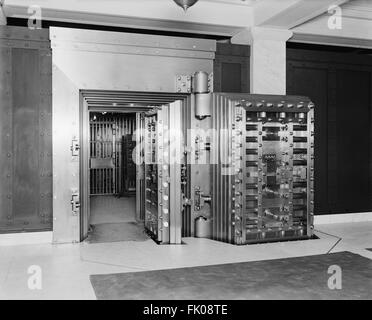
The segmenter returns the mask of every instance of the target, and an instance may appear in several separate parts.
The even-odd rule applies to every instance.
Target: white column
[[[231,42],[235,44],[243,44],[251,46],[250,68],[250,85],[251,93],[258,94],[271,94],[286,95],[286,41],[292,37],[293,32],[289,30],[258,27],[254,27],[243,31],[239,33],[232,38]]]

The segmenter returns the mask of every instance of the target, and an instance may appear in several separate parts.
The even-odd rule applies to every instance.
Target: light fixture
[[[183,8],[186,13],[187,9],[194,5],[198,0],[174,0],[175,3],[179,6]]]

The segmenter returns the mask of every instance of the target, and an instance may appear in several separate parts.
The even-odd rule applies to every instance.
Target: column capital
[[[261,41],[259,40],[268,41],[274,41],[285,42],[289,40],[293,36],[293,32],[290,30],[273,28],[257,27],[251,27],[253,28],[248,28],[238,33],[231,38],[231,43],[236,44],[252,45],[256,41]]]

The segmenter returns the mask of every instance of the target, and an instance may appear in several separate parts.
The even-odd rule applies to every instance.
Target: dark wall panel
[[[370,154],[371,143],[370,134],[371,131],[370,112],[371,103],[370,98],[371,81],[370,83],[370,73],[361,71],[345,70],[339,69],[336,73],[337,84],[336,113],[337,137],[337,162],[335,163],[337,170],[337,200],[336,211],[347,212],[354,212],[369,211],[371,202],[369,186],[371,178],[369,174]]]
[[[226,43],[217,43],[216,57],[214,63],[214,92],[224,92],[237,93],[241,92],[248,93],[250,92],[250,69],[249,65],[250,61],[250,46],[237,45]]]
[[[241,92],[242,83],[241,66],[239,63],[222,63],[221,66],[221,73],[223,81],[222,80],[221,86],[222,92],[237,92],[237,93]]]
[[[38,158],[39,124],[38,120],[39,116],[38,110],[39,92],[39,54],[38,50],[31,50],[15,48],[12,50],[13,80],[12,78],[13,97],[13,178],[13,210],[16,214],[16,219],[20,222],[28,223],[37,218],[39,210],[39,169]]]
[[[26,28],[12,27],[0,27],[0,49],[7,62],[6,66],[0,63],[1,88],[0,93],[0,136],[0,159],[2,179],[0,183],[0,232],[7,232],[51,230],[52,226],[52,161],[51,110],[52,106],[51,93],[51,53],[47,30],[30,30]],[[3,82],[5,76],[7,81]]]
[[[315,190],[317,191],[315,195],[315,212],[327,212],[327,206],[328,190],[327,186],[328,182],[327,169],[327,157],[317,155],[327,155],[327,141],[323,137],[327,137],[327,89],[328,77],[326,69],[316,68],[311,68],[299,66],[293,68],[292,71],[291,79],[294,80],[289,87],[289,94],[294,94],[295,91],[300,95],[311,97],[311,100],[316,104],[315,121],[315,176]]]
[[[372,211],[372,202],[371,185],[372,181],[371,132],[372,58],[367,55],[362,55],[348,51],[338,52],[334,49],[320,50],[308,50],[289,48],[287,52],[287,94],[308,95],[316,104],[315,113],[315,214],[359,212]]]

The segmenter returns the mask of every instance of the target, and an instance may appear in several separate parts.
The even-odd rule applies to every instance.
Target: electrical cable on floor
[[[341,242],[342,238],[338,236],[334,235],[318,230],[314,229],[315,232],[318,232],[338,239],[334,245],[330,248],[326,254],[328,254]]]
[[[122,268],[122,267],[135,270],[148,271],[150,270],[148,268],[144,268],[132,266],[117,264],[112,264],[110,263],[97,261],[91,260],[86,259],[82,257],[82,253],[80,251],[80,259],[82,262],[91,263],[99,264],[104,265],[115,267],[119,267]]]

